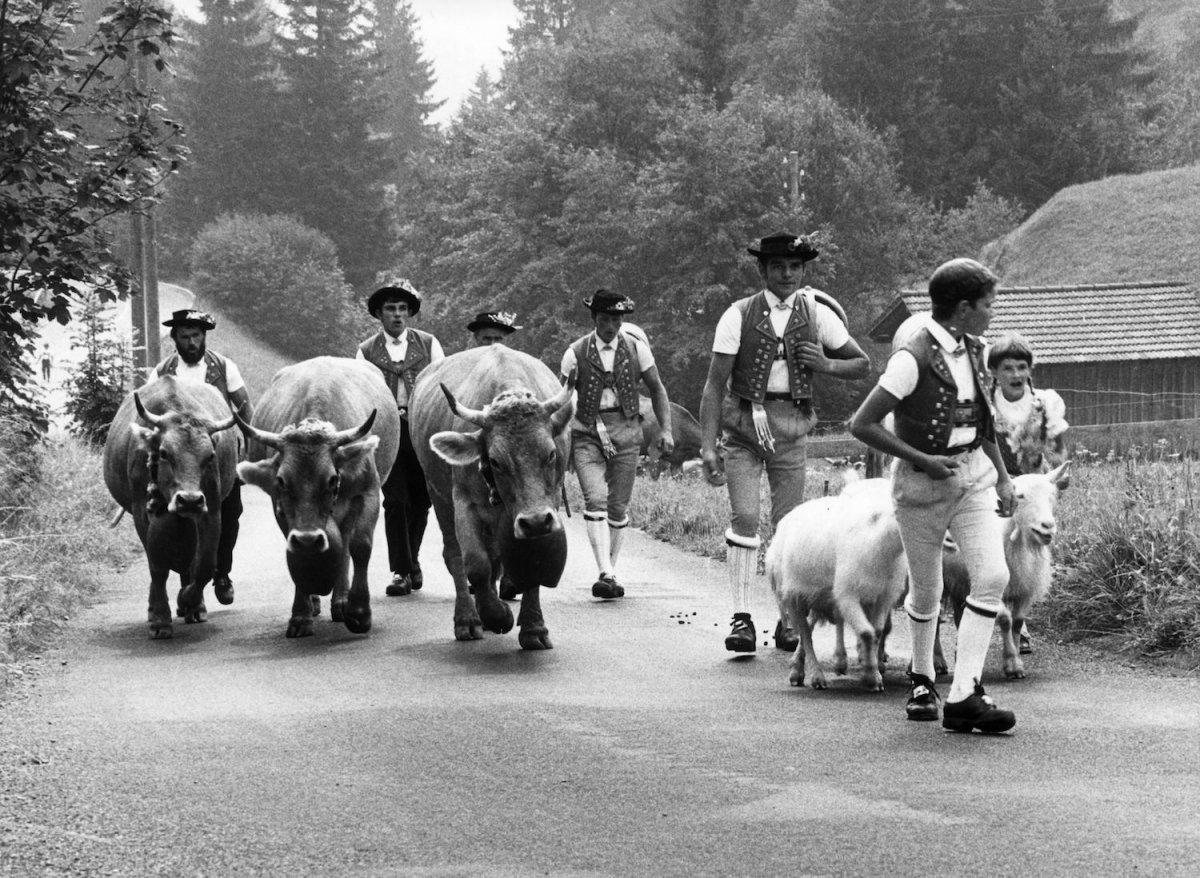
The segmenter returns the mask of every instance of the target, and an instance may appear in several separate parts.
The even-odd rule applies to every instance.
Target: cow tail
[[[571,512],[565,486],[565,483],[560,485],[561,494],[565,511],[567,516],[571,518]]]

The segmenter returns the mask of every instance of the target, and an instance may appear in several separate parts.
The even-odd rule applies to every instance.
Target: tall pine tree
[[[432,63],[425,58],[417,30],[417,22],[408,0],[375,0],[374,24],[368,38],[373,50],[372,62],[373,92],[377,102],[372,129],[375,134],[386,137],[393,157],[399,160],[420,149],[430,136],[429,117],[442,105],[429,97],[435,83]]]

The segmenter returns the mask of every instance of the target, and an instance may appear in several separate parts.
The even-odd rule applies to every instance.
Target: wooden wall
[[[1200,358],[1118,361],[1087,363],[1035,363],[1034,378],[1036,386],[1054,389],[1060,393],[1066,405],[1066,419],[1073,425],[1111,424],[1182,419],[1200,417]]]

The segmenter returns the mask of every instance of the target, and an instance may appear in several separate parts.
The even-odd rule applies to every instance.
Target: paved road
[[[752,658],[731,658],[720,646],[729,612],[721,568],[634,533],[628,542],[627,599],[604,605],[589,598],[590,562],[578,516],[572,522],[567,582],[544,600],[554,651],[522,653],[513,633],[463,645],[452,640],[452,589],[436,555],[441,543],[432,527],[424,559],[428,586],[414,597],[385,599],[382,552],[374,562],[375,628],[357,637],[324,618],[312,639],[284,639],[290,596],[281,542],[262,494],[248,488],[233,607],[213,607],[207,625],[179,626],[174,641],[151,642],[145,631],[146,576],[140,563],[106,589],[104,602],[82,615],[33,685],[13,695],[0,713],[0,871],[9,874],[721,875],[910,874],[1197,874],[1200,863],[1200,681],[1147,674],[1040,641],[1027,681],[990,686],[1020,717],[1016,735],[1006,740],[956,736],[901,718],[905,689],[894,671],[884,695],[866,694],[844,677],[825,693],[788,687],[785,657],[769,649]],[[755,617],[764,629],[774,619],[762,585]],[[892,649],[896,668],[907,658],[902,624]]]

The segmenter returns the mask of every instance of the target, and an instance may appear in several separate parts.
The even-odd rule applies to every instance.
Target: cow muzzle
[[[516,539],[527,539],[545,536],[561,529],[562,525],[556,512],[548,507],[541,510],[522,513],[514,517],[513,528],[513,534]]]
[[[185,516],[196,516],[204,514],[208,511],[205,495],[202,491],[176,491],[172,496],[168,508],[169,512]]]
[[[288,533],[287,545],[288,550],[296,554],[305,555],[321,554],[329,549],[329,539],[324,530],[319,529],[305,530],[293,529]]]

